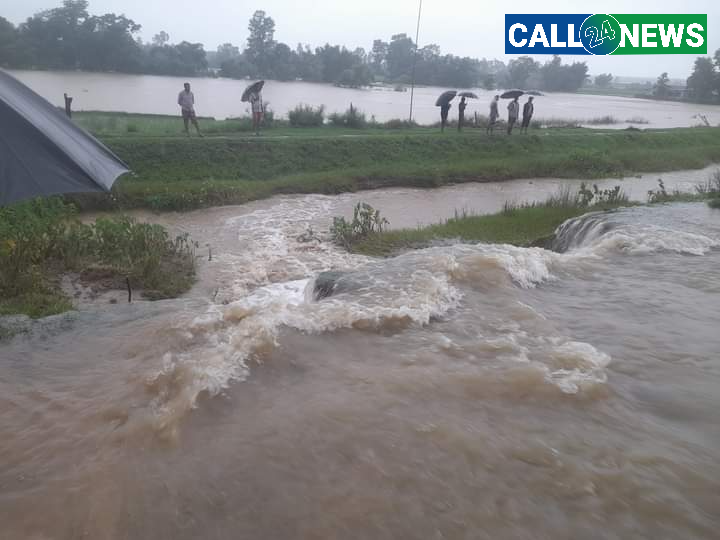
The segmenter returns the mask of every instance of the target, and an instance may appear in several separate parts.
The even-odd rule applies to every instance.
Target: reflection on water
[[[426,196],[434,195],[439,217],[451,212],[459,199],[481,211],[497,210],[501,193],[522,199],[555,191],[555,180],[450,187],[435,191],[395,190],[329,197],[315,195],[277,198],[244,206],[155,217],[213,247],[213,261],[199,260],[200,283],[186,300],[107,306],[38,324],[33,332],[0,347],[0,538],[389,538],[716,538],[720,503],[719,365],[715,341],[720,318],[720,213],[701,203],[632,208],[568,223],[563,230],[563,252],[478,244],[436,247],[381,261],[347,254],[325,241],[298,242],[308,227],[325,232],[333,215],[348,212],[357,198],[370,198],[395,224],[430,211]],[[315,276],[330,269],[342,284],[319,302],[313,295]],[[694,181],[689,173],[665,177],[666,185]],[[645,179],[626,180],[643,192]]]
[[[72,72],[9,71],[55,105],[63,105],[63,92],[74,96],[74,109],[166,114],[178,114],[177,95],[186,79],[176,77]],[[703,113],[713,125],[720,123],[720,106],[701,105],[605,96],[596,96],[576,94],[549,94],[535,99],[535,117],[542,118],[588,119],[610,115],[622,123],[611,127],[626,127],[628,120],[642,118],[650,123],[646,127],[663,128],[692,126],[701,123],[695,116]],[[363,89],[343,89],[324,84],[268,81],[263,92],[264,99],[276,113],[283,116],[301,102],[315,106],[325,105],[328,113],[344,111],[352,104],[379,121],[405,117],[409,114],[410,92],[396,92],[389,88]],[[190,80],[196,99],[196,108],[199,115],[212,116],[219,119],[250,114],[248,104],[239,101],[248,81],[200,78]],[[424,87],[415,90],[414,117],[417,122],[427,124],[439,121],[438,109],[434,105],[437,96],[447,89]],[[494,92],[474,89],[480,100],[470,100],[466,115],[471,115],[475,112],[486,115]],[[450,118],[456,118],[457,109],[453,107]]]

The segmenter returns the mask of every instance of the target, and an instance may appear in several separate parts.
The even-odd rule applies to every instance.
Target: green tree
[[[653,95],[659,98],[667,98],[670,93],[670,79],[667,72],[663,72],[658,78],[653,88]]]
[[[524,89],[529,78],[540,70],[540,64],[528,56],[522,56],[521,58],[510,60],[508,67],[508,86],[515,88]]]
[[[687,80],[688,97],[692,100],[704,103],[709,103],[718,100],[718,77],[713,60],[709,57],[700,57],[696,59],[693,72]]]
[[[141,70],[141,63],[142,51],[132,35],[140,31],[141,26],[122,15],[106,14],[105,15],[89,17],[84,24],[85,36],[83,46],[78,53],[78,62],[81,69],[93,71],[108,71],[135,72]]]
[[[240,56],[240,51],[238,47],[233,45],[230,43],[225,43],[218,46],[214,61],[216,65],[222,67],[223,64]]]
[[[497,85],[495,74],[488,72],[481,75],[481,87],[486,90],[494,90]]]
[[[594,79],[594,83],[596,87],[603,88],[609,88],[613,80],[613,75],[609,73],[603,74],[597,75]]]
[[[278,43],[273,48],[270,54],[269,63],[269,74],[271,78],[282,81],[294,80],[296,77],[296,65],[294,53],[286,44]]]
[[[270,71],[270,57],[275,46],[274,36],[275,28],[275,22],[271,17],[267,16],[265,11],[259,10],[253,14],[248,26],[249,32],[245,54],[248,61],[257,67],[261,75]]]
[[[87,9],[89,3],[85,0],[65,0],[62,7],[44,11],[33,16],[20,26],[19,30],[21,40],[28,45],[29,61],[32,65],[59,69],[79,67],[78,62],[79,52],[87,46],[88,30],[85,24],[89,17]]]
[[[17,31],[13,24],[8,21],[4,18],[0,16],[0,66],[13,66],[17,61],[17,44],[18,36]]]
[[[382,76],[386,75],[387,59],[389,48],[389,44],[379,39],[374,39],[373,46],[369,58],[373,72],[377,75]]]
[[[411,76],[415,46],[412,40],[405,34],[398,34],[393,36],[389,45],[386,59],[388,74],[391,80],[399,82],[402,81],[409,81]]]
[[[161,47],[166,45],[169,43],[170,37],[168,33],[163,30],[157,34],[152,38],[152,44],[156,46],[160,46]]]

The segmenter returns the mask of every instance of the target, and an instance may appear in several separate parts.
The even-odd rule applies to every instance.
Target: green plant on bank
[[[66,272],[99,272],[121,284],[127,277],[134,288],[144,288],[152,299],[175,297],[190,288],[194,280],[194,246],[186,234],[171,239],[162,226],[136,222],[130,217],[100,218],[93,224],[83,224],[78,220],[74,206],[64,203],[57,196],[15,204],[0,210],[0,314],[23,313],[36,317],[57,313],[71,309],[72,305],[59,289],[59,277]]]
[[[388,220],[381,216],[379,210],[375,210],[373,207],[366,203],[361,202],[355,206],[352,221],[348,222],[344,217],[334,217],[330,232],[332,238],[335,243],[348,249],[354,242],[366,238],[371,234],[382,233],[385,227],[389,224]]]
[[[361,112],[350,103],[350,107],[343,113],[332,113],[329,117],[330,123],[335,126],[342,127],[346,127],[356,129],[362,129],[366,128],[368,124],[365,113]]]
[[[300,104],[292,110],[288,112],[288,117],[290,125],[294,127],[319,127],[324,124],[325,116],[325,107],[322,105],[318,107],[314,107],[310,105]]]

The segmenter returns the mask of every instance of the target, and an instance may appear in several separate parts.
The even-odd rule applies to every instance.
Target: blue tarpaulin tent
[[[128,167],[111,151],[91,135],[77,126],[59,110],[26,86],[4,71],[0,70],[0,207],[23,199],[64,193],[107,192],[119,176],[129,171]]]

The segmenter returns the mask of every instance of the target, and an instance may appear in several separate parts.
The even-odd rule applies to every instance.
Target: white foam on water
[[[283,327],[314,334],[346,328],[380,328],[389,321],[404,326],[411,324],[424,325],[458,305],[461,295],[450,283],[447,274],[435,274],[425,270],[415,270],[405,279],[389,286],[380,282],[353,295],[327,299],[321,302],[310,301],[308,291],[314,281],[309,278],[259,287],[249,294],[225,306],[211,305],[206,313],[194,319],[184,332],[187,342],[181,352],[165,355],[162,369],[150,377],[149,385],[156,389],[155,408],[160,416],[193,408],[200,393],[219,394],[233,381],[244,381],[249,374],[248,362],[277,346],[278,332]]]
[[[605,368],[611,363],[611,357],[607,354],[598,350],[588,343],[573,341],[566,341],[556,345],[551,349],[550,354],[553,365],[545,366],[546,380],[555,385],[565,394],[576,394],[588,386],[607,383],[607,373]]]
[[[616,252],[631,254],[648,254],[662,251],[701,256],[706,254],[713,248],[720,246],[720,241],[716,240],[704,235],[664,228],[657,226],[636,226],[615,229],[605,234],[585,248],[600,255]]]

